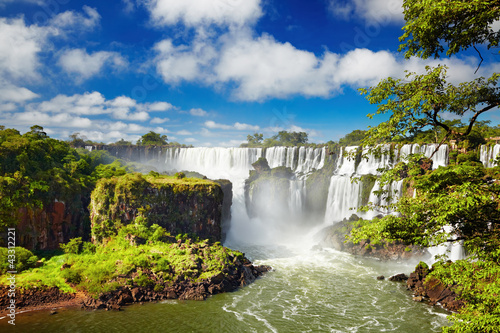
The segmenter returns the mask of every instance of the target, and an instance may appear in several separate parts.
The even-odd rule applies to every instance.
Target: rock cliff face
[[[231,217],[231,210],[233,194],[233,187],[232,183],[228,180],[222,179],[214,181],[220,185],[223,193],[222,216],[221,230],[222,232],[221,238],[222,242],[224,242],[228,231],[230,227]]]
[[[59,248],[59,244],[68,242],[71,238],[84,236],[86,232],[89,232],[88,217],[86,220],[83,206],[79,209],[72,209],[62,202],[55,202],[41,209],[34,209],[23,208],[18,211],[18,224],[16,228],[18,238],[17,244],[30,250],[50,250]],[[84,224],[87,220],[87,225]]]
[[[416,268],[407,281],[407,287],[415,293],[414,299],[418,301],[426,300],[432,305],[440,304],[447,310],[456,312],[464,306],[464,302],[458,298],[458,295],[453,290],[453,286],[448,286],[444,284],[439,280],[429,275],[432,271],[426,264],[421,262]]]
[[[129,174],[121,177],[109,179],[101,179],[92,194],[90,207],[91,213],[92,239],[98,242],[116,233],[121,226],[134,222],[149,225],[157,224],[163,227],[173,235],[185,234],[215,241],[221,241],[221,228],[223,219],[224,195],[220,185],[212,181],[196,179],[174,179],[167,177],[144,177],[139,174]]]
[[[245,182],[245,200],[248,217],[259,217],[275,219],[289,219],[291,212],[289,208],[289,201],[291,196],[290,189],[291,182],[296,176],[290,168],[283,167],[279,167],[271,169],[267,166],[267,162],[264,158],[265,166],[261,166],[260,160],[253,164],[256,170],[250,172],[250,176]]]

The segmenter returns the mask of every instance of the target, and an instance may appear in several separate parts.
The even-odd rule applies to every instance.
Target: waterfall
[[[359,208],[359,199],[362,183],[360,182],[353,182],[349,176],[341,175],[334,175],[331,179],[329,188],[325,218],[325,223],[330,225],[333,221],[337,222],[352,215],[357,213],[356,210],[351,210],[351,208]]]
[[[484,145],[481,146],[480,151],[480,160],[483,164],[485,167],[490,168],[496,166],[494,162],[495,158],[497,157],[500,152],[500,144],[495,144],[494,146]]]
[[[265,155],[270,167],[273,168],[282,166],[289,167],[296,173],[309,173],[315,169],[321,169],[324,165],[326,154],[326,148],[286,147],[272,147],[266,148]]]
[[[424,145],[420,146],[419,144],[405,144],[400,149],[400,161],[408,161],[407,157],[411,154],[423,154],[427,157],[433,159],[433,169],[436,169],[440,166],[447,166],[448,164],[449,149],[448,145],[444,144],[440,146],[437,152],[434,152],[439,144],[432,144]]]
[[[368,154],[369,147],[364,147],[362,154],[367,157],[362,158],[355,172],[360,175],[373,174],[379,174],[378,169],[381,168],[386,168],[391,166],[390,148],[390,144],[387,144],[379,146],[380,150],[380,154]]]
[[[290,220],[300,220],[303,215],[307,196],[306,189],[306,179],[313,170],[323,168],[327,156],[325,148],[287,147],[272,147],[267,149],[255,148],[167,148],[157,154],[164,161],[166,170],[193,171],[203,174],[212,179],[225,178],[233,182],[233,199],[231,227],[226,237],[239,244],[246,241],[265,243],[277,241],[294,227]],[[406,161],[408,154],[421,153],[428,157],[432,156],[434,169],[447,165],[449,152],[448,145],[442,145],[435,154],[436,144],[425,145],[412,144],[393,149],[388,144],[379,146],[380,154],[367,154],[369,150],[365,147],[361,153],[365,153],[366,157],[356,160],[356,155],[359,151],[359,146],[342,147],[329,183],[324,219],[324,223],[330,225],[354,214],[369,219],[379,214],[389,214],[394,213],[387,209],[380,209],[362,213],[356,212],[358,208],[367,201],[384,206],[390,205],[387,196],[393,197],[393,202],[403,194],[403,180],[383,186],[388,195],[380,197],[374,194],[381,189],[378,181],[374,181],[373,176],[379,175],[379,169],[390,168],[400,161]],[[261,157],[266,157],[270,167],[290,167],[297,177],[284,184],[285,188],[286,201],[278,207],[264,197],[258,199],[269,206],[270,214],[261,218],[249,218],[246,209],[244,184],[253,165]],[[481,147],[481,159],[486,165],[500,150],[500,144],[493,147]],[[460,257],[463,248],[449,245],[454,257]],[[361,178],[357,181],[352,181],[351,177]],[[363,185],[363,179],[371,182]],[[288,216],[289,220],[284,219],[283,216]]]
[[[290,212],[295,216],[299,216],[303,213],[303,209],[304,201],[306,193],[305,182],[304,180],[290,180],[290,193],[289,200],[288,204]]]

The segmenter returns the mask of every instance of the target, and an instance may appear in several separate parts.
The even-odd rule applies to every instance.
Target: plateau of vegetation
[[[106,243],[97,246],[80,238],[76,238],[61,246],[65,253],[41,260],[42,267],[33,268],[38,258],[25,249],[15,253],[23,256],[17,264],[18,272],[24,271],[16,276],[17,289],[58,287],[62,291],[70,293],[81,291],[95,297],[102,293],[115,290],[121,286],[136,287],[155,286],[155,291],[181,281],[199,282],[221,273],[238,258],[243,260],[243,253],[223,247],[219,242],[211,243],[207,240],[193,240],[184,235],[173,237],[163,228],[157,225],[147,226],[139,221],[120,229],[119,233]],[[144,244],[135,244],[129,240],[135,237],[144,239]],[[7,253],[0,252],[1,262],[6,262]],[[0,284],[7,284],[7,276],[0,276]]]

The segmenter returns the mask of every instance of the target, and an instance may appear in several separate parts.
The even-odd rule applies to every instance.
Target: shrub
[[[67,254],[80,254],[82,250],[83,246],[82,237],[77,237],[79,238],[74,238],[69,241],[68,243],[60,245],[61,249]]]
[[[24,270],[34,267],[39,258],[32,253],[32,252],[24,248],[20,247],[16,247],[9,254],[9,248],[5,248],[1,247],[0,250],[0,274],[4,274],[8,271],[17,271],[18,273]],[[9,255],[12,255],[14,252],[15,258],[15,269],[11,269],[9,259]]]

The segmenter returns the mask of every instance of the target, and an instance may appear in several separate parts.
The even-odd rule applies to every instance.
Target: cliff
[[[221,185],[209,180],[160,176],[143,176],[139,174],[128,174],[123,176],[99,180],[91,196],[90,210],[91,214],[92,240],[99,242],[116,234],[119,228],[133,222],[150,226],[156,224],[164,228],[172,235],[184,234],[214,241],[220,241],[223,216],[223,207],[230,206],[229,202],[224,206],[224,196]]]
[[[247,213],[249,217],[261,217],[287,219],[291,217],[292,211],[289,206],[290,200],[292,196],[291,189],[291,183],[295,180],[295,175],[290,168],[280,167],[270,169],[265,158],[260,158],[253,166],[255,170],[250,171],[250,176],[245,182],[245,200]]]
[[[70,207],[63,202],[55,202],[42,208],[23,208],[19,209],[17,217],[18,223],[16,227],[17,235],[17,243],[18,245],[31,250],[49,250],[58,249],[60,243],[66,243],[72,238],[88,235],[90,232],[88,217],[84,210],[84,204],[78,209]]]

